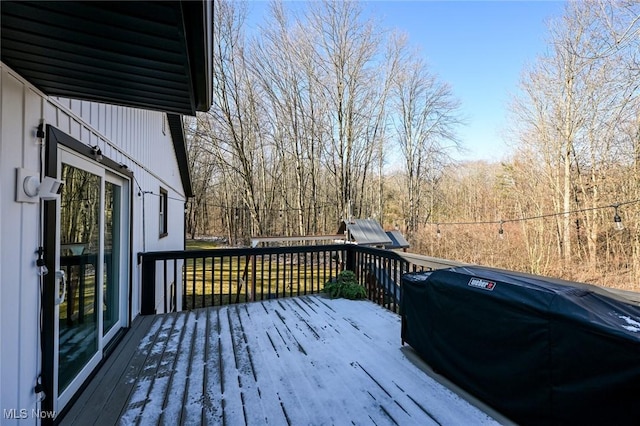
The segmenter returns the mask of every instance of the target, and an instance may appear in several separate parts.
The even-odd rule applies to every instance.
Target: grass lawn
[[[324,283],[336,274],[333,262],[325,268],[325,255],[287,255],[257,256],[255,260],[257,271],[253,271],[251,259],[246,257],[213,257],[185,260],[185,284],[184,290],[186,308],[226,304],[248,300],[248,291],[255,280],[255,290],[254,300],[261,300],[276,297],[284,297],[292,295],[316,293],[322,290]],[[198,240],[187,240],[187,250],[197,250],[214,249],[219,246],[217,242]]]
[[[200,250],[215,249],[220,247],[220,243],[215,241],[201,240],[193,239],[189,240],[189,238],[186,242],[186,250]]]

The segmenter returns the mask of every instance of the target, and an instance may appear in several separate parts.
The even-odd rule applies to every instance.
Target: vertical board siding
[[[107,108],[105,107],[104,129],[104,131],[103,132],[107,139],[112,140],[113,140],[113,127],[111,122],[112,112],[112,108]]]
[[[184,199],[184,193],[178,171],[170,133],[162,135],[162,113],[60,98],[47,98],[2,63],[0,70],[0,201],[0,379],[3,389],[0,399],[0,408],[36,410],[39,406],[33,389],[40,371],[39,324],[40,282],[35,265],[40,236],[39,232],[40,208],[38,203],[15,203],[15,169],[22,167],[38,172],[41,146],[36,138],[36,129],[42,119],[89,146],[99,145],[105,155],[117,162],[126,164],[134,174],[143,191],[152,191],[157,194],[160,186],[166,188],[172,199]],[[134,318],[140,310],[140,288],[136,254],[142,250],[182,249],[184,234],[182,201],[171,200],[169,204],[169,236],[159,240],[157,195],[145,195],[145,218],[142,211],[142,197],[137,196],[139,189],[135,179],[132,183],[132,252],[129,260],[132,266],[132,300]],[[0,424],[18,424],[3,418]]]
[[[57,110],[52,104],[48,102],[44,102],[43,107],[43,116],[45,120],[46,123],[54,125],[57,125]]]
[[[98,104],[98,121],[97,128],[100,133],[104,135],[106,135],[106,105],[102,104]]]
[[[75,120],[72,120],[70,126],[70,136],[74,137],[76,139],[80,139],[81,126],[80,123]]]
[[[71,117],[67,114],[62,111],[58,110],[58,125],[57,127],[64,132],[68,134],[72,133],[71,132]]]
[[[83,121],[90,122],[90,105],[88,101],[81,101],[80,113],[80,117],[81,117]]]
[[[4,197],[8,190],[2,190],[6,185],[0,185],[0,234],[3,230],[2,224],[6,222],[3,219],[3,205],[6,204]],[[0,123],[2,122],[3,116],[3,81],[5,81],[4,74],[4,70],[0,69]],[[0,179],[4,180],[4,174],[2,171],[4,168],[2,160],[3,156],[3,138],[2,129],[0,129]],[[0,349],[0,378],[4,377],[3,362],[3,351]],[[3,317],[0,311],[0,342],[3,341],[2,319]],[[0,261],[0,286],[4,279],[2,261]],[[2,393],[0,390],[0,407],[5,407],[4,398]],[[0,310],[3,306],[3,294],[1,287],[0,288]],[[0,259],[2,259],[4,250],[2,242],[0,240]]]
[[[37,409],[37,402],[33,390],[39,370],[39,347],[38,322],[39,278],[35,267],[36,251],[39,244],[38,231],[39,204],[19,203],[14,202],[15,172],[16,167],[23,167],[34,171],[38,171],[40,146],[35,136],[35,131],[42,115],[42,99],[6,70],[2,69],[1,115],[0,120],[2,132],[1,142],[0,174],[4,189],[0,195],[3,220],[0,225],[2,261],[3,266],[0,270],[0,318],[2,341],[0,369],[3,389],[11,389],[13,392],[3,392],[2,408]]]
[[[14,203],[9,191],[3,191],[3,212],[4,220],[0,223],[1,237],[0,243],[3,247],[3,255],[2,262],[7,266],[2,269],[0,290],[3,304],[0,310],[0,323],[3,327],[2,356],[2,388],[15,389],[12,393],[3,392],[3,405],[9,407],[18,407],[19,401],[21,381],[19,375],[20,344],[14,344],[19,341],[20,334],[16,324],[20,315],[20,307],[19,298],[21,285],[8,285],[7,283],[21,283],[22,277],[22,268],[9,267],[20,264],[20,251],[15,248],[14,243],[20,240],[20,232],[22,213],[21,204]],[[22,113],[23,89],[19,81],[3,71],[2,110],[2,125],[0,129],[2,133],[3,154],[0,158],[1,182],[15,182],[15,167],[22,167],[22,146],[19,142],[22,138],[22,129],[20,124],[23,119]]]
[[[177,164],[170,133],[167,128],[166,134],[162,133],[165,114],[160,112],[140,110],[113,105],[97,104],[85,101],[68,101],[64,99],[60,99],[65,105],[69,104],[72,111],[87,122],[89,126],[84,126],[79,139],[84,142],[87,137],[84,132],[92,135],[91,145],[99,145],[104,153],[108,152],[109,146],[114,145],[118,147],[113,152],[122,152],[144,166],[136,175],[139,181],[141,174],[149,173],[157,179],[163,181],[163,186],[168,186],[170,190],[174,190],[179,196],[183,195],[181,179],[177,169]],[[97,121],[86,121],[85,116]],[[122,160],[130,167],[130,162]],[[109,156],[113,159],[116,154]]]
[[[24,324],[30,328],[34,324],[38,324],[40,319],[38,307],[40,294],[39,283],[40,279],[34,266],[37,258],[36,252],[40,244],[38,228],[39,204],[27,205],[23,204],[21,236],[21,245],[22,251],[21,264],[26,266],[22,273],[22,280],[24,284],[20,286],[20,327]],[[23,163],[25,167],[35,170],[39,169],[42,146],[36,137],[36,133],[42,114],[42,98],[27,87],[24,91],[24,110],[23,131],[25,142],[23,149]],[[39,348],[39,333],[21,333],[20,337],[23,341],[20,350],[20,366],[19,377],[24,379],[20,387],[19,405],[28,407],[36,403],[34,389],[38,375],[38,371],[40,363]]]

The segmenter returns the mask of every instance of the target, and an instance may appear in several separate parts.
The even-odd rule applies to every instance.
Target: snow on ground
[[[148,354],[140,375],[134,378],[135,386],[120,423],[163,424],[300,424],[360,424],[481,425],[498,424],[493,419],[426,374],[406,357],[401,348],[399,316],[368,301],[329,300],[321,296],[306,296],[199,310],[159,316],[137,349]]]

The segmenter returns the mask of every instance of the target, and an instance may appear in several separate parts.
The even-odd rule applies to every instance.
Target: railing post
[[[251,292],[250,296],[249,301],[253,301],[257,300],[256,289],[256,276],[257,272],[256,261],[256,255],[252,253],[251,258],[252,277],[251,282]]]
[[[355,259],[355,253],[354,246],[350,245],[346,245],[346,260],[345,269],[351,271],[355,273],[358,273],[355,269],[356,264]]]
[[[155,260],[147,260],[142,253],[140,257],[142,263],[141,304],[141,315],[152,315],[156,314],[155,304],[156,270]]]

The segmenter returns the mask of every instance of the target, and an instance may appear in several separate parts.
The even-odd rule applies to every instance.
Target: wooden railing
[[[369,299],[398,313],[401,294],[401,274],[411,271],[429,270],[460,265],[454,262],[422,256],[348,244],[335,245],[226,249],[187,251],[152,252],[138,254],[142,272],[142,314],[151,314],[174,311],[178,308],[189,309],[318,293],[322,292],[325,282],[333,279],[344,269],[353,270],[360,283],[364,285]]]

